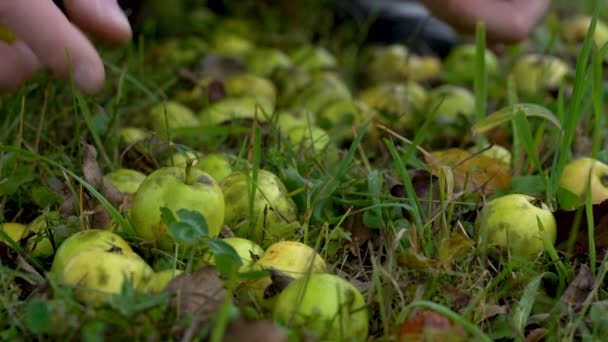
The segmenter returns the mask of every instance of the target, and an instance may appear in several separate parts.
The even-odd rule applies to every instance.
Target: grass
[[[149,127],[147,112],[151,105],[181,96],[194,85],[180,75],[180,69],[196,70],[204,51],[196,51],[195,59],[185,60],[166,43],[169,38],[142,32],[136,43],[124,48],[102,47],[108,78],[106,89],[97,97],[86,97],[73,88],[72,82],[58,80],[46,72],[0,100],[0,222],[29,223],[43,212],[65,210],[60,219],[49,219],[46,232],[57,244],[74,232],[87,228],[91,200],[105,208],[122,229],[121,234],[155,270],[193,265],[187,241],[172,253],[158,250],[139,237],[126,216],[83,178],[83,140],[97,147],[99,165],[104,174],[119,167],[158,168],[173,150],[230,153],[252,171],[248,203],[255,201],[260,170],[270,170],[281,178],[299,211],[300,228],[284,238],[301,241],[313,247],[325,258],[331,271],[354,283],[365,297],[369,312],[369,340],[389,341],[422,310],[430,310],[446,318],[469,340],[524,340],[538,335],[548,340],[606,340],[606,258],[603,241],[595,239],[603,217],[594,217],[589,195],[578,219],[586,218],[587,228],[576,223],[566,249],[544,240],[545,252],[530,261],[510,255],[489,256],[476,246],[474,222],[478,210],[493,197],[519,189],[549,204],[553,211],[561,210],[559,179],[566,163],[573,158],[573,144],[586,136],[591,140],[588,155],[607,162],[603,62],[607,47],[597,48],[592,41],[596,18],[605,18],[599,0],[581,4],[578,10],[593,15],[594,20],[576,56],[549,24],[541,25],[532,46],[514,46],[501,56],[502,70],[498,76],[488,75],[483,61],[487,42],[483,25],[477,26],[474,77],[461,83],[475,94],[475,113],[466,130],[457,130],[459,140],[444,139],[449,130],[436,124],[437,108],[415,114],[417,126],[394,132],[391,122],[371,120],[349,128],[350,139],[327,149],[295,144],[279,131],[277,117],[214,126],[171,129],[156,134],[154,140],[176,142],[165,151],[127,149],[120,138],[120,128],[128,126]],[[217,264],[224,273],[227,294],[207,324],[196,329],[192,319],[171,306],[168,294],[142,294],[125,285],[118,297],[97,308],[79,301],[73,287],[63,284],[48,273],[53,257],[35,257],[30,245],[13,241],[0,229],[0,237],[11,248],[0,245],[0,340],[45,340],[150,339],[175,340],[185,337],[219,341],[234,330],[233,319],[239,315],[254,318],[271,318],[273,314],[240,297],[237,276],[228,272],[230,261]],[[319,3],[301,5],[320,15],[299,19],[300,26],[289,27],[278,18],[281,8],[267,9],[268,27],[254,20],[257,33],[251,35],[258,45],[276,46],[286,50],[315,39],[340,60],[341,71],[354,96],[366,84],[361,74],[365,68],[367,49],[363,42],[369,26],[342,25],[332,34],[326,9]],[[459,188],[458,166],[444,167],[425,181],[418,173],[428,164],[425,153],[450,147],[482,147],[499,140],[509,146],[513,157],[513,188],[491,193]],[[574,61],[572,73],[562,83],[555,98],[544,93],[531,96],[520,94],[508,72],[512,58],[529,50],[549,53]],[[571,303],[564,297],[583,265],[588,267],[595,280]],[[576,232],[587,229],[588,254],[571,255]],[[232,233],[242,237],[260,219],[249,204],[249,222]],[[295,341],[302,337],[302,327],[282,327]],[[208,51],[213,50],[210,33],[198,32]],[[74,200],[73,208],[61,208],[68,197]],[[214,245],[217,253],[230,255],[231,251]],[[503,90],[501,97],[495,98],[495,82]],[[572,4],[554,3],[556,10]],[[479,134],[470,135],[471,123]],[[307,122],[317,114],[308,112]],[[264,241],[263,248],[275,241]]]

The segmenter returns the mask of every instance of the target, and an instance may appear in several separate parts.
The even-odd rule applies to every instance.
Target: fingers
[[[0,60],[0,93],[12,90],[16,88],[30,78],[39,67],[40,66],[36,57],[26,44],[21,41],[17,41],[11,44],[9,44],[0,42],[0,56],[3,56]]]
[[[86,31],[91,33],[98,37],[119,43],[125,43],[130,40],[132,32],[128,19],[118,4],[116,0],[65,0],[64,4],[71,20],[79,27]]]
[[[473,32],[478,21],[484,22],[488,38],[493,41],[514,42],[522,40],[529,36],[548,10],[550,0],[490,0],[423,0],[426,6],[437,16],[460,30],[468,32]]]
[[[16,34],[16,36],[28,46],[41,64],[50,68],[64,78],[68,78],[69,65],[66,50],[69,55],[75,83],[84,92],[90,94],[96,93],[101,89],[105,76],[103,64],[95,49],[82,32],[69,22],[60,10],[55,6],[51,0],[2,0],[0,4],[0,22]]]

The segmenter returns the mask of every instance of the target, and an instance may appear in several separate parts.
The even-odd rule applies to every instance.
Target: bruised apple
[[[285,275],[296,279],[312,273],[323,273],[327,271],[327,267],[325,262],[321,256],[311,247],[303,243],[295,241],[281,241],[270,245],[257,261],[252,266],[253,270],[268,270],[272,269],[280,272]],[[277,293],[271,287],[272,282],[271,277],[265,277],[254,280],[249,286],[256,298],[263,307],[269,308],[273,307],[277,297]]]

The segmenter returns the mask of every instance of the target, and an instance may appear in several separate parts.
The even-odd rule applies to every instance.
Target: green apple
[[[309,83],[299,90],[296,96],[289,105],[292,110],[302,109],[306,110],[315,115],[321,111],[326,106],[335,101],[346,99],[351,99],[351,94],[349,89],[345,82],[334,73],[325,72],[315,75]]]
[[[209,153],[199,158],[198,162],[195,167],[207,173],[219,184],[229,175],[233,172],[231,159],[228,155],[219,153]]]
[[[305,110],[284,110],[276,112],[277,119],[276,120],[277,127],[280,131],[284,133],[288,132],[292,129],[298,127],[305,126],[314,125],[316,121],[316,117],[311,113]]]
[[[291,68],[276,69],[272,76],[272,82],[276,85],[279,95],[277,99],[279,105],[285,106],[291,103],[295,97],[297,97],[299,90],[304,88],[308,84],[310,83],[313,77],[310,73],[294,67],[289,67]]]
[[[128,146],[144,140],[150,136],[149,132],[143,129],[135,127],[125,127],[120,129],[120,135],[121,141],[123,145]]]
[[[200,126],[200,122],[194,113],[187,107],[175,101],[166,101],[168,102],[158,104],[152,107],[149,112],[149,118],[152,129],[159,134],[164,134],[168,128],[174,128],[195,127]]]
[[[243,272],[250,270],[252,266],[264,252],[264,251],[259,245],[252,241],[247,239],[235,237],[221,239],[233,248],[237,253],[242,261],[242,265],[238,271]],[[210,253],[206,253],[202,258],[201,263],[200,261],[194,269],[199,269],[206,264],[216,265],[213,255]]]
[[[433,80],[438,79],[441,73],[443,67],[441,59],[434,56],[421,56],[411,55],[408,60],[408,64],[407,79],[414,82],[421,82]]]
[[[311,331],[322,340],[333,341],[351,341],[355,340],[366,341],[368,336],[368,311],[365,299],[356,287],[339,276],[331,274],[312,274],[295,280],[284,289],[279,296],[274,307],[273,318],[279,322],[286,324],[298,326],[304,326]]]
[[[408,62],[410,55],[410,53],[406,46],[401,44],[394,44],[386,46],[377,46],[372,48],[370,60],[369,59],[367,74],[372,83],[395,82],[401,82],[407,80],[409,71]]]
[[[424,110],[428,95],[426,90],[420,85],[413,82],[407,83],[382,83],[365,89],[359,94],[358,99],[370,107],[378,111],[381,114],[373,116],[381,123],[389,126],[394,129],[399,130],[409,127],[414,117],[414,113]]]
[[[598,160],[587,157],[582,157],[570,161],[564,168],[560,180],[560,186],[578,196],[582,204],[586,203],[587,195],[587,183],[589,183],[591,194],[591,200],[592,204],[600,203],[608,198],[608,165]]]
[[[201,152],[190,150],[186,150],[188,151],[183,151],[177,152],[170,156],[165,163],[166,166],[172,166],[185,167],[188,161],[191,160],[193,166],[196,166],[203,154]]]
[[[472,82],[474,78],[476,66],[476,45],[472,44],[464,44],[456,46],[452,49],[446,58],[443,65],[444,69],[444,77],[446,81],[450,83],[455,82]],[[487,74],[491,76],[497,74],[499,70],[499,64],[496,55],[490,50],[486,49],[484,55],[485,70]]]
[[[460,114],[468,118],[472,118],[475,113],[475,98],[473,93],[466,88],[453,85],[446,84],[433,89],[429,94],[429,96],[427,108],[428,112],[436,112],[436,117],[439,124],[451,124],[455,122]]]
[[[513,256],[533,259],[544,249],[543,235],[551,244],[555,243],[557,231],[556,221],[552,213],[546,205],[533,197],[521,194],[510,194],[492,200],[485,204],[475,221],[475,228],[476,240],[479,247],[492,253],[492,249],[497,247],[504,251],[508,251]],[[539,228],[539,220],[542,225],[543,229]]]
[[[288,131],[288,139],[292,145],[306,149],[311,149],[316,153],[322,152],[330,145],[331,141],[329,136],[326,131],[319,127],[315,126],[298,126]]]
[[[197,211],[206,218],[209,237],[218,236],[224,221],[224,198],[221,188],[213,178],[204,172],[188,165],[184,167],[165,167],[157,170],[148,175],[135,194],[131,208],[130,215],[133,226],[138,235],[143,239],[155,241],[162,250],[173,251],[173,239],[170,231],[161,218],[161,208],[165,207],[174,212],[183,209]]]
[[[318,118],[319,126],[328,132],[334,142],[339,144],[346,140],[354,138],[353,130],[356,134],[363,123],[372,118],[376,115],[376,111],[360,100],[354,99],[347,99],[334,102],[325,107],[321,112]],[[373,132],[373,125],[367,126],[367,132]]]
[[[242,73],[228,78],[223,81],[224,88],[228,97],[235,97],[250,96],[256,98],[262,98],[273,106],[276,104],[277,92],[273,83],[269,79],[261,77],[248,73]]]
[[[104,180],[109,182],[120,191],[127,194],[134,194],[141,183],[142,183],[146,176],[144,173],[135,170],[123,168],[120,168],[105,175]]]
[[[252,266],[253,270],[267,270],[271,268],[293,278],[300,278],[313,273],[322,273],[327,272],[327,265],[323,259],[312,247],[300,242],[287,240],[275,243],[268,247],[258,260]],[[262,306],[269,309],[273,307],[278,295],[269,290],[268,286],[272,284],[270,276],[253,280],[250,284],[249,288],[255,297]]]
[[[65,268],[66,264],[70,261],[72,257],[81,252],[87,250],[93,250],[110,251],[114,253],[130,254],[134,254],[129,244],[120,236],[108,230],[94,229],[81,231],[70,236],[60,244],[54,256],[51,269],[51,273],[59,275]]]
[[[252,223],[253,230],[246,233],[244,237],[248,237],[259,245],[268,240],[272,241],[293,236],[295,227],[299,225],[297,221],[298,215],[297,208],[293,200],[288,196],[286,187],[280,179],[273,173],[259,168],[252,209],[250,206],[250,194],[252,190],[252,173],[243,171],[234,172],[222,181],[221,186],[225,201],[225,224],[238,233],[241,227],[247,227]]]
[[[249,71],[256,75],[263,77],[270,77],[275,70],[285,68],[292,66],[292,62],[286,53],[276,48],[262,47],[258,47],[248,52],[244,57],[244,61],[247,66]]]
[[[515,63],[511,72],[515,82],[517,89],[522,95],[529,96],[537,94],[550,88],[554,88],[559,86],[563,78],[569,73],[570,69],[567,63],[558,57],[547,55],[531,54],[527,54],[520,57]]]
[[[289,56],[293,62],[294,65],[299,68],[306,71],[312,71],[322,69],[336,68],[337,64],[336,58],[328,51],[324,47],[309,45],[303,45],[291,52]]]
[[[28,240],[28,245],[31,250],[31,254],[36,257],[47,258],[53,255],[55,252],[52,244],[47,233],[47,227],[49,220],[58,220],[60,216],[59,211],[52,211],[50,212],[41,214],[32,221],[28,226],[28,232],[26,232],[24,236],[34,233]]]
[[[255,49],[254,44],[248,39],[233,33],[221,32],[217,32],[212,36],[210,50],[217,55],[227,57],[243,57]]]
[[[95,304],[99,304],[121,293],[124,282],[128,281],[134,289],[144,291],[154,273],[151,267],[139,256],[133,253],[118,253],[96,249],[82,251],[71,258],[61,273],[61,280],[66,284],[75,286],[75,295],[81,300]]]
[[[150,278],[149,282],[146,284],[145,289],[147,292],[155,294],[162,292],[173,279],[177,276],[183,273],[183,271],[178,269],[166,269],[161,271],[155,272]]]
[[[245,97],[228,97],[208,105],[199,112],[198,116],[202,124],[211,126],[229,122],[232,120],[243,119],[252,119],[257,116],[257,119],[261,122],[266,122],[271,117],[274,110],[274,105],[265,98],[261,97],[243,96]]]

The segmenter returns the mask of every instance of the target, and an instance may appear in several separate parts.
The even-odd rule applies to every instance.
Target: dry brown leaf
[[[349,248],[351,252],[351,254],[357,257],[361,254],[361,247],[364,246],[371,237],[372,234],[370,228],[364,224],[363,219],[363,212],[352,215],[349,215],[345,220],[343,224],[344,230],[351,233],[352,238],[352,242],[345,241],[345,243],[349,244]]]
[[[455,191],[477,192],[481,192],[487,195],[499,189],[508,189],[511,185],[511,178],[509,168],[505,163],[498,159],[456,148],[440,151],[435,151],[425,156],[425,160],[429,165],[432,174],[439,177],[441,168],[443,166],[451,167],[454,179]]]
[[[448,341],[463,341],[465,336],[463,328],[459,326],[454,326],[450,319],[432,310],[424,310],[417,313],[399,326],[397,341],[426,341],[431,342]]]
[[[437,211],[440,207],[440,197],[439,178],[433,175],[426,170],[418,169],[410,173],[410,177],[416,196],[420,201],[424,208],[429,208],[429,214]],[[407,198],[406,190],[404,185],[400,183],[397,183],[391,187],[390,191],[393,196],[403,198]],[[412,214],[406,210],[402,210],[405,218],[409,220],[413,220]]]
[[[405,268],[414,270],[418,270],[435,268],[436,264],[435,261],[415,252],[412,248],[401,253],[397,256],[397,261],[399,265]]]
[[[238,318],[230,323],[227,327],[223,342],[239,342],[243,341],[258,342],[279,342],[288,341],[287,337],[271,320],[265,319],[257,319],[255,320],[242,318]]]
[[[171,299],[170,304],[180,315],[193,316],[196,326],[202,326],[210,320],[223,301],[226,293],[216,268],[212,266],[206,266],[191,274],[181,274],[174,278],[167,286],[164,291],[171,294]]]
[[[572,307],[577,311],[582,308],[583,304],[593,289],[597,280],[593,273],[589,270],[588,266],[583,264],[579,272],[575,278],[570,284],[560,299],[560,301]]]
[[[474,245],[474,241],[459,231],[455,232],[448,239],[444,239],[441,243],[438,253],[438,260],[441,265],[448,271],[452,271],[452,265],[455,259],[461,256],[466,254]]]

